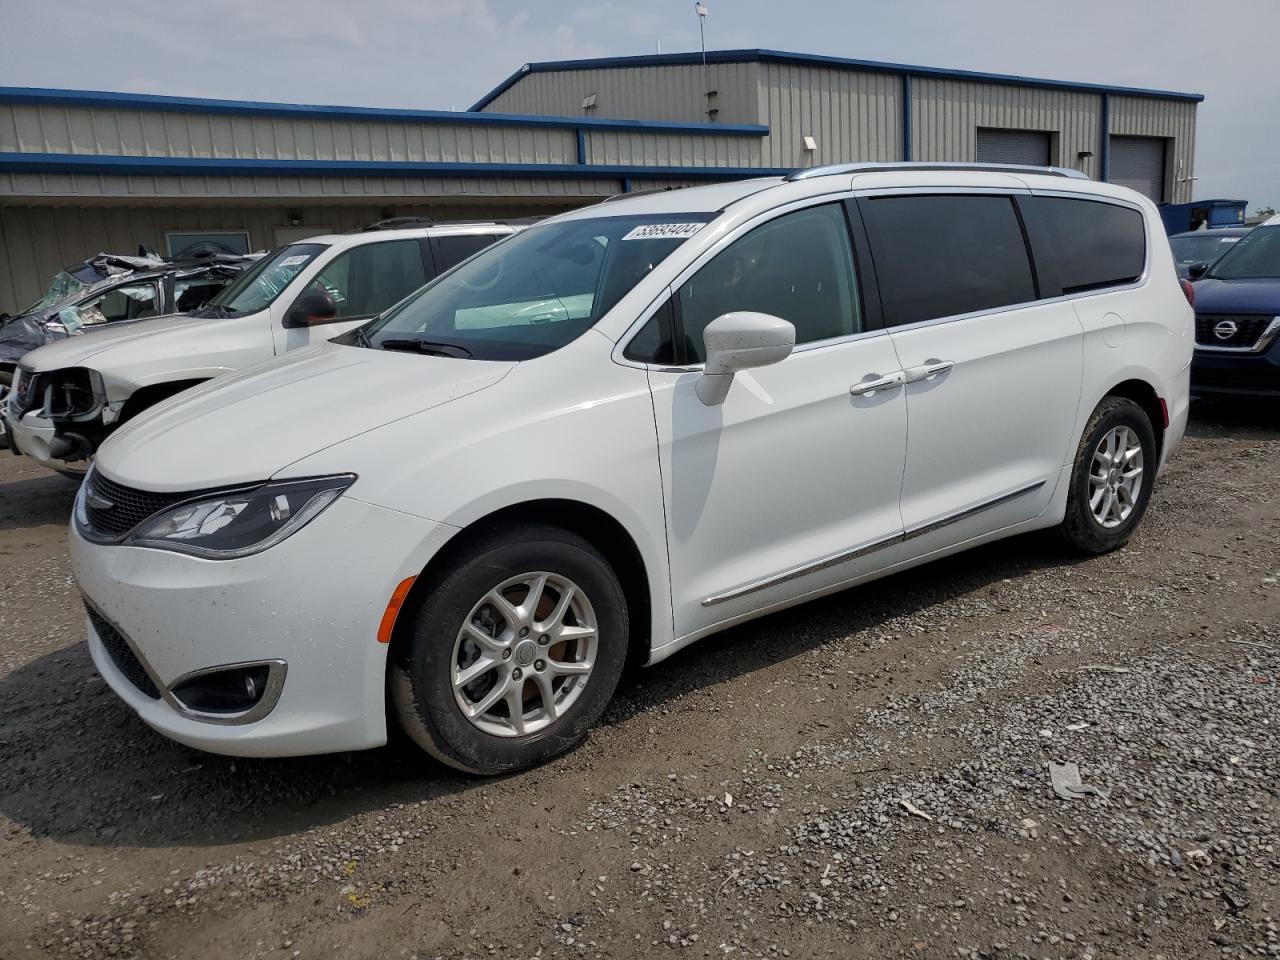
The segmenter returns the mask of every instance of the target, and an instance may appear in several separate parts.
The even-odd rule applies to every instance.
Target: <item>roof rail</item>
[[[375,222],[348,232],[352,233],[373,232],[385,230],[408,229],[449,226],[486,226],[491,225],[530,226],[546,216],[532,215],[524,217],[485,219],[438,219],[430,217],[408,216],[393,217]]]
[[[1088,176],[1080,171],[1063,167],[997,163],[933,162],[856,162],[799,169],[786,176],[785,181],[796,181],[825,176],[854,173],[909,171],[960,171],[1035,174],[1089,180]]]

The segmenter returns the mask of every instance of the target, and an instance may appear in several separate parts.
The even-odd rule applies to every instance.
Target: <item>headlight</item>
[[[183,503],[167,510],[144,522],[125,540],[125,544],[177,551],[211,559],[232,559],[261,552],[284,540],[316,517],[356,479],[353,474],[328,477],[270,482],[252,489],[233,491]]]

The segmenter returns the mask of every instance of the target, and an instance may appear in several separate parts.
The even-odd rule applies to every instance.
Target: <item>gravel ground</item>
[[[1041,535],[1003,542],[736,629],[625,680],[604,723],[574,755],[529,773],[489,782],[459,777],[401,746],[360,754],[281,761],[232,760],[192,752],[152,734],[97,680],[81,638],[80,614],[63,547],[72,484],[0,454],[0,957],[656,957],[762,957],[1177,958],[1280,957],[1280,406],[1203,405],[1134,542],[1125,551],[1081,562]],[[1066,800],[1053,793],[1048,764],[1069,761],[1098,792]]]

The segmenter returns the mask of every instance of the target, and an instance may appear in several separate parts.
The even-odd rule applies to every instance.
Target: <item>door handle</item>
[[[854,384],[849,389],[849,393],[853,396],[864,396],[873,394],[878,391],[885,390],[900,386],[904,383],[904,376],[900,370],[891,374],[883,376],[872,375],[873,379],[864,380]]]
[[[903,373],[906,383],[912,383],[931,380],[938,376],[951,370],[956,364],[951,361],[930,360],[923,365],[905,369]]]

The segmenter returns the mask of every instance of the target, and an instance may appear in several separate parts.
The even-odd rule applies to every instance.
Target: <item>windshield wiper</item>
[[[473,357],[473,353],[465,347],[423,339],[385,339],[379,345],[381,349],[392,350],[415,351],[430,355],[469,359]]]

